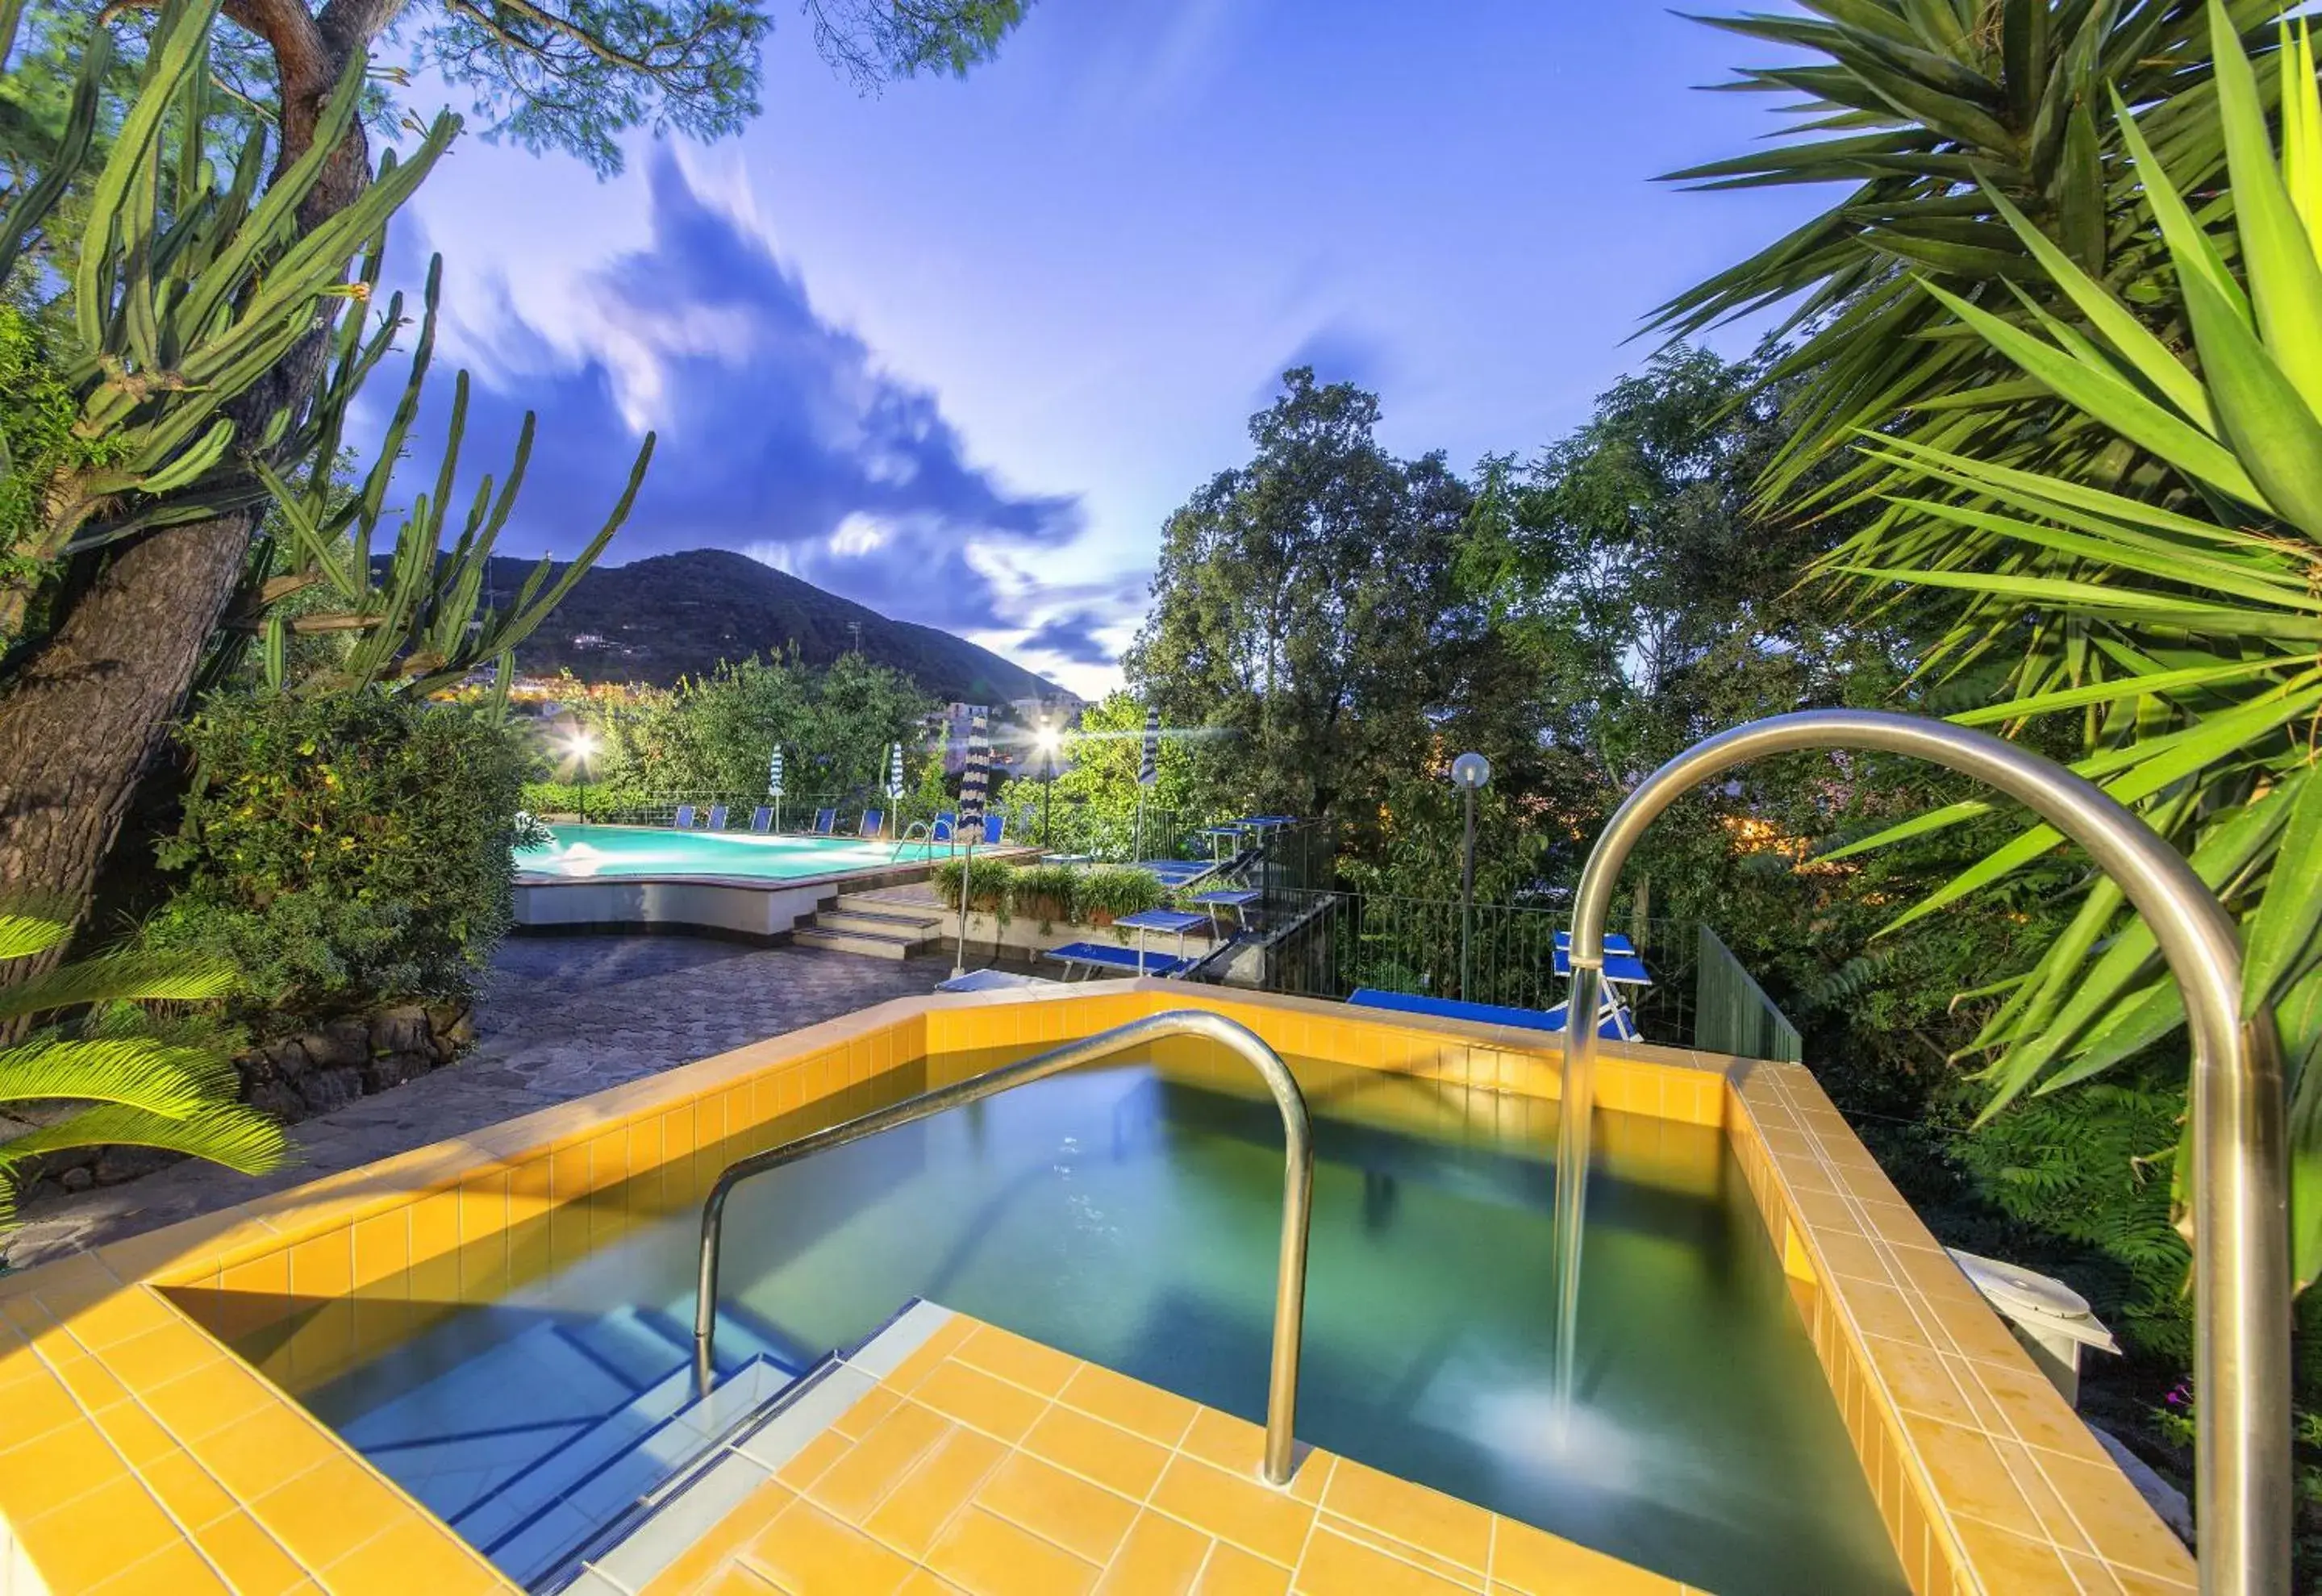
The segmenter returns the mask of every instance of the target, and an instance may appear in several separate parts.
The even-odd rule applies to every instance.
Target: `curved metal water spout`
[[[1584,867],[1575,907],[1559,1172],[1559,1389],[1568,1392],[1591,1094],[1605,923],[1618,871],[1645,829],[1677,798],[1733,766],[1773,753],[1811,749],[1864,749],[1913,755],[1977,778],[2019,801],[2094,858],[2151,927],[2183,995],[2194,1053],[2191,1095],[2198,1415],[2196,1502],[2200,1589],[2208,1596],[2272,1596],[2290,1589],[2290,1301],[2284,1097],[2280,1041],[2270,1016],[2240,1019],[2242,955],[2235,925],[2186,860],[2122,805],[2080,777],[1998,738],[1936,721],[1887,712],[1834,710],[1785,715],[1740,726],[1704,741],[1654,772],[1615,812]]]

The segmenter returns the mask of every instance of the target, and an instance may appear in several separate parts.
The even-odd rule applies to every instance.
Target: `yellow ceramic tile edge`
[[[1558,1053],[1531,1033],[1453,1022],[1397,1020],[1385,1025],[1328,1001],[1248,992],[1194,992],[1178,984],[1142,980],[1043,990],[898,999],[427,1148],[40,1269],[0,1281],[0,1302],[30,1296],[65,1319],[99,1309],[113,1295],[201,1279],[333,1231],[459,1190],[464,1181],[648,1122],[685,1104],[704,1103],[842,1044],[883,1043],[891,1066],[910,1060],[891,1041],[899,1029],[914,1028],[937,1052],[942,1032],[973,1029],[1015,1044],[1084,1032],[1164,1008],[1192,1006],[1220,1010],[1242,1018],[1287,1053],[1367,1053],[1368,1047],[1315,1049],[1308,1045],[1315,1027],[1346,1035],[1413,1039],[1494,1055],[1495,1078],[1476,1084],[1553,1099]],[[1603,1053],[1610,1066],[1657,1080],[1727,1079],[1736,1062],[1682,1050],[1612,1044]],[[1406,1072],[1467,1081],[1467,1063],[1449,1064]],[[423,1509],[405,1500],[414,1520],[463,1546]],[[1395,1067],[1359,1055],[1340,1062],[1382,1069]],[[370,1466],[342,1445],[339,1452],[368,1473]],[[202,1336],[215,1354],[232,1360],[229,1350]],[[1513,1080],[1503,1067],[1509,1059],[1523,1063]],[[772,1117],[754,1115],[741,1128]]]
[[[1787,1221],[1775,1245],[1802,1251],[1811,1262],[1814,1289],[1830,1294],[1840,1335],[1877,1409],[1873,1415],[1899,1459],[1952,1568],[1976,1579],[1976,1559],[1954,1520],[1976,1516],[1958,1513],[1910,1433],[1904,1406],[1879,1361],[1873,1356],[1863,1325],[1878,1307],[1867,1300],[1878,1285],[1833,1264],[1831,1234],[1845,1227],[1820,1224],[1808,1216],[1791,1168],[1769,1151],[1763,1162]],[[1877,1221],[1863,1220],[1859,1230],[1885,1250],[1902,1245],[1948,1262],[1941,1244],[1894,1190],[1805,1067],[1736,1061],[1733,1130],[1755,1136],[1761,1147],[1770,1146],[1768,1129],[1803,1135],[1812,1143],[1817,1162],[1854,1214],[1865,1199],[1847,1183],[1862,1169],[1882,1191]],[[2016,1439],[2061,1425],[2077,1431],[2081,1422],[1979,1297],[1970,1314],[1991,1336],[1963,1352],[1937,1327],[1925,1343],[1938,1354],[1962,1363],[1997,1363],[2022,1376],[2005,1391],[1979,1389],[2009,1427],[2002,1438]],[[2078,1592],[2061,1553],[2116,1561],[2146,1578],[2193,1588],[2196,1569],[2190,1554],[2131,1556],[2098,1530],[2080,1526],[2087,1548],[2050,1537],[2059,1555],[2056,1591]],[[2117,1486],[2111,1507],[2120,1513],[2153,1517],[2131,1483],[2106,1461]],[[1900,1293],[1924,1324],[1933,1318],[1933,1305],[1915,1281],[1889,1278],[1888,1288]],[[2020,1573],[2012,1573],[2005,1588],[2028,1591]],[[1771,1093],[1751,1087],[1752,1078],[1774,1083]]]

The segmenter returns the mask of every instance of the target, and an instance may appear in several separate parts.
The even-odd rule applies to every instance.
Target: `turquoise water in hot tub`
[[[846,838],[679,831],[672,828],[563,825],[549,827],[556,841],[546,848],[518,851],[518,871],[568,880],[687,876],[796,880],[952,856],[950,845]]]
[[[1559,1446],[1551,1427],[1553,1112],[1513,1116],[1496,1095],[1294,1059],[1315,1119],[1317,1161],[1298,1438],[1447,1491],[1724,1596],[1905,1592],[1906,1584],[1759,1216],[1717,1130],[1605,1116],[1611,1159],[1592,1180],[1581,1333],[1582,1413],[1573,1442]],[[737,1189],[727,1214],[720,1361],[775,1384],[825,1350],[858,1343],[920,1296],[1215,1407],[1263,1420],[1282,1184],[1281,1129],[1274,1105],[1136,1063],[1072,1072],[767,1174]],[[587,1530],[591,1497],[628,1493],[617,1474],[535,1485],[537,1468],[623,1454],[604,1437],[658,1381],[682,1383],[699,1220],[690,1210],[638,1230],[495,1305],[469,1310],[306,1399],[318,1414],[523,1580],[530,1546]]]

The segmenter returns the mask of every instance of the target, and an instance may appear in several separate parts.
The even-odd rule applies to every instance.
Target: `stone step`
[[[900,962],[933,939],[927,935],[891,935],[826,929],[804,925],[792,932],[792,943],[799,946],[889,959]]]
[[[937,935],[938,924],[936,920],[872,913],[855,910],[825,908],[812,917],[813,928],[847,934],[911,940]]]
[[[860,894],[842,894],[836,900],[834,908],[826,908],[822,915],[826,919],[833,913],[896,923],[936,927],[941,926],[946,911],[933,902],[917,903]]]

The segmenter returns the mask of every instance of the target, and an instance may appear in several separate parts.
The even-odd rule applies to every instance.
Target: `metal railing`
[[[1263,914],[1271,930],[1255,982],[1264,990],[1341,999],[1360,987],[1526,1008],[1550,1008],[1563,1000],[1565,980],[1554,972],[1555,935],[1570,924],[1564,909],[1486,903],[1475,904],[1468,990],[1460,984],[1461,904],[1455,899],[1414,898],[1379,894],[1282,889],[1266,892]],[[1652,986],[1623,995],[1645,1039],[1672,1045],[1694,1045],[1697,935],[1691,924],[1660,919],[1623,925],[1655,976]]]
[[[1100,1058],[1173,1036],[1202,1036],[1238,1053],[1256,1069],[1275,1098],[1285,1132],[1284,1193],[1266,1426],[1265,1475],[1270,1483],[1285,1487],[1291,1477],[1311,1213],[1313,1152],[1311,1126],[1302,1090],[1278,1054],[1248,1028],[1222,1016],[1201,1011],[1178,1011],[1144,1018],[926,1093],[737,1161],[722,1171],[703,1206],[694,1336],[697,1385],[706,1393],[712,1382],[718,1274],[725,1204],[735,1186],[751,1177],[961,1106],[982,1100]]]
[[[1736,1057],[1796,1062],[1804,1059],[1801,1034],[1707,924],[1699,926],[1696,968],[1693,1045],[1700,1050]]]
[[[2195,1248],[2196,1518],[2199,1587],[2205,1596],[2272,1596],[2291,1588],[2291,1296],[2285,1096],[2280,1038],[2269,1009],[2242,1017],[2242,953],[2236,926],[2189,862],[2123,805],[2084,778],[1989,734],[1915,716],[1879,711],[1823,710],[1781,716],[1740,726],[1702,742],[1663,766],[1631,794],[1604,827],[1585,866],[1574,904],[1571,1003],[1584,1013],[1596,1002],[1607,919],[1619,871],[1641,834],[1671,802],[1735,766],[1769,754],[1809,749],[1867,749],[1913,756],[1978,779],[2030,808],[2065,838],[2080,844],[2146,922],[2182,995],[2192,1044],[2190,1196]],[[1559,1360],[1568,1356],[1570,1303],[1578,1285],[1577,1202],[1559,1211]],[[1596,1043],[1595,1027],[1576,1025],[1566,1031],[1563,1103],[1584,1103]],[[1580,1178],[1572,1137],[1585,1154],[1587,1115],[1565,1113],[1559,1177]]]

